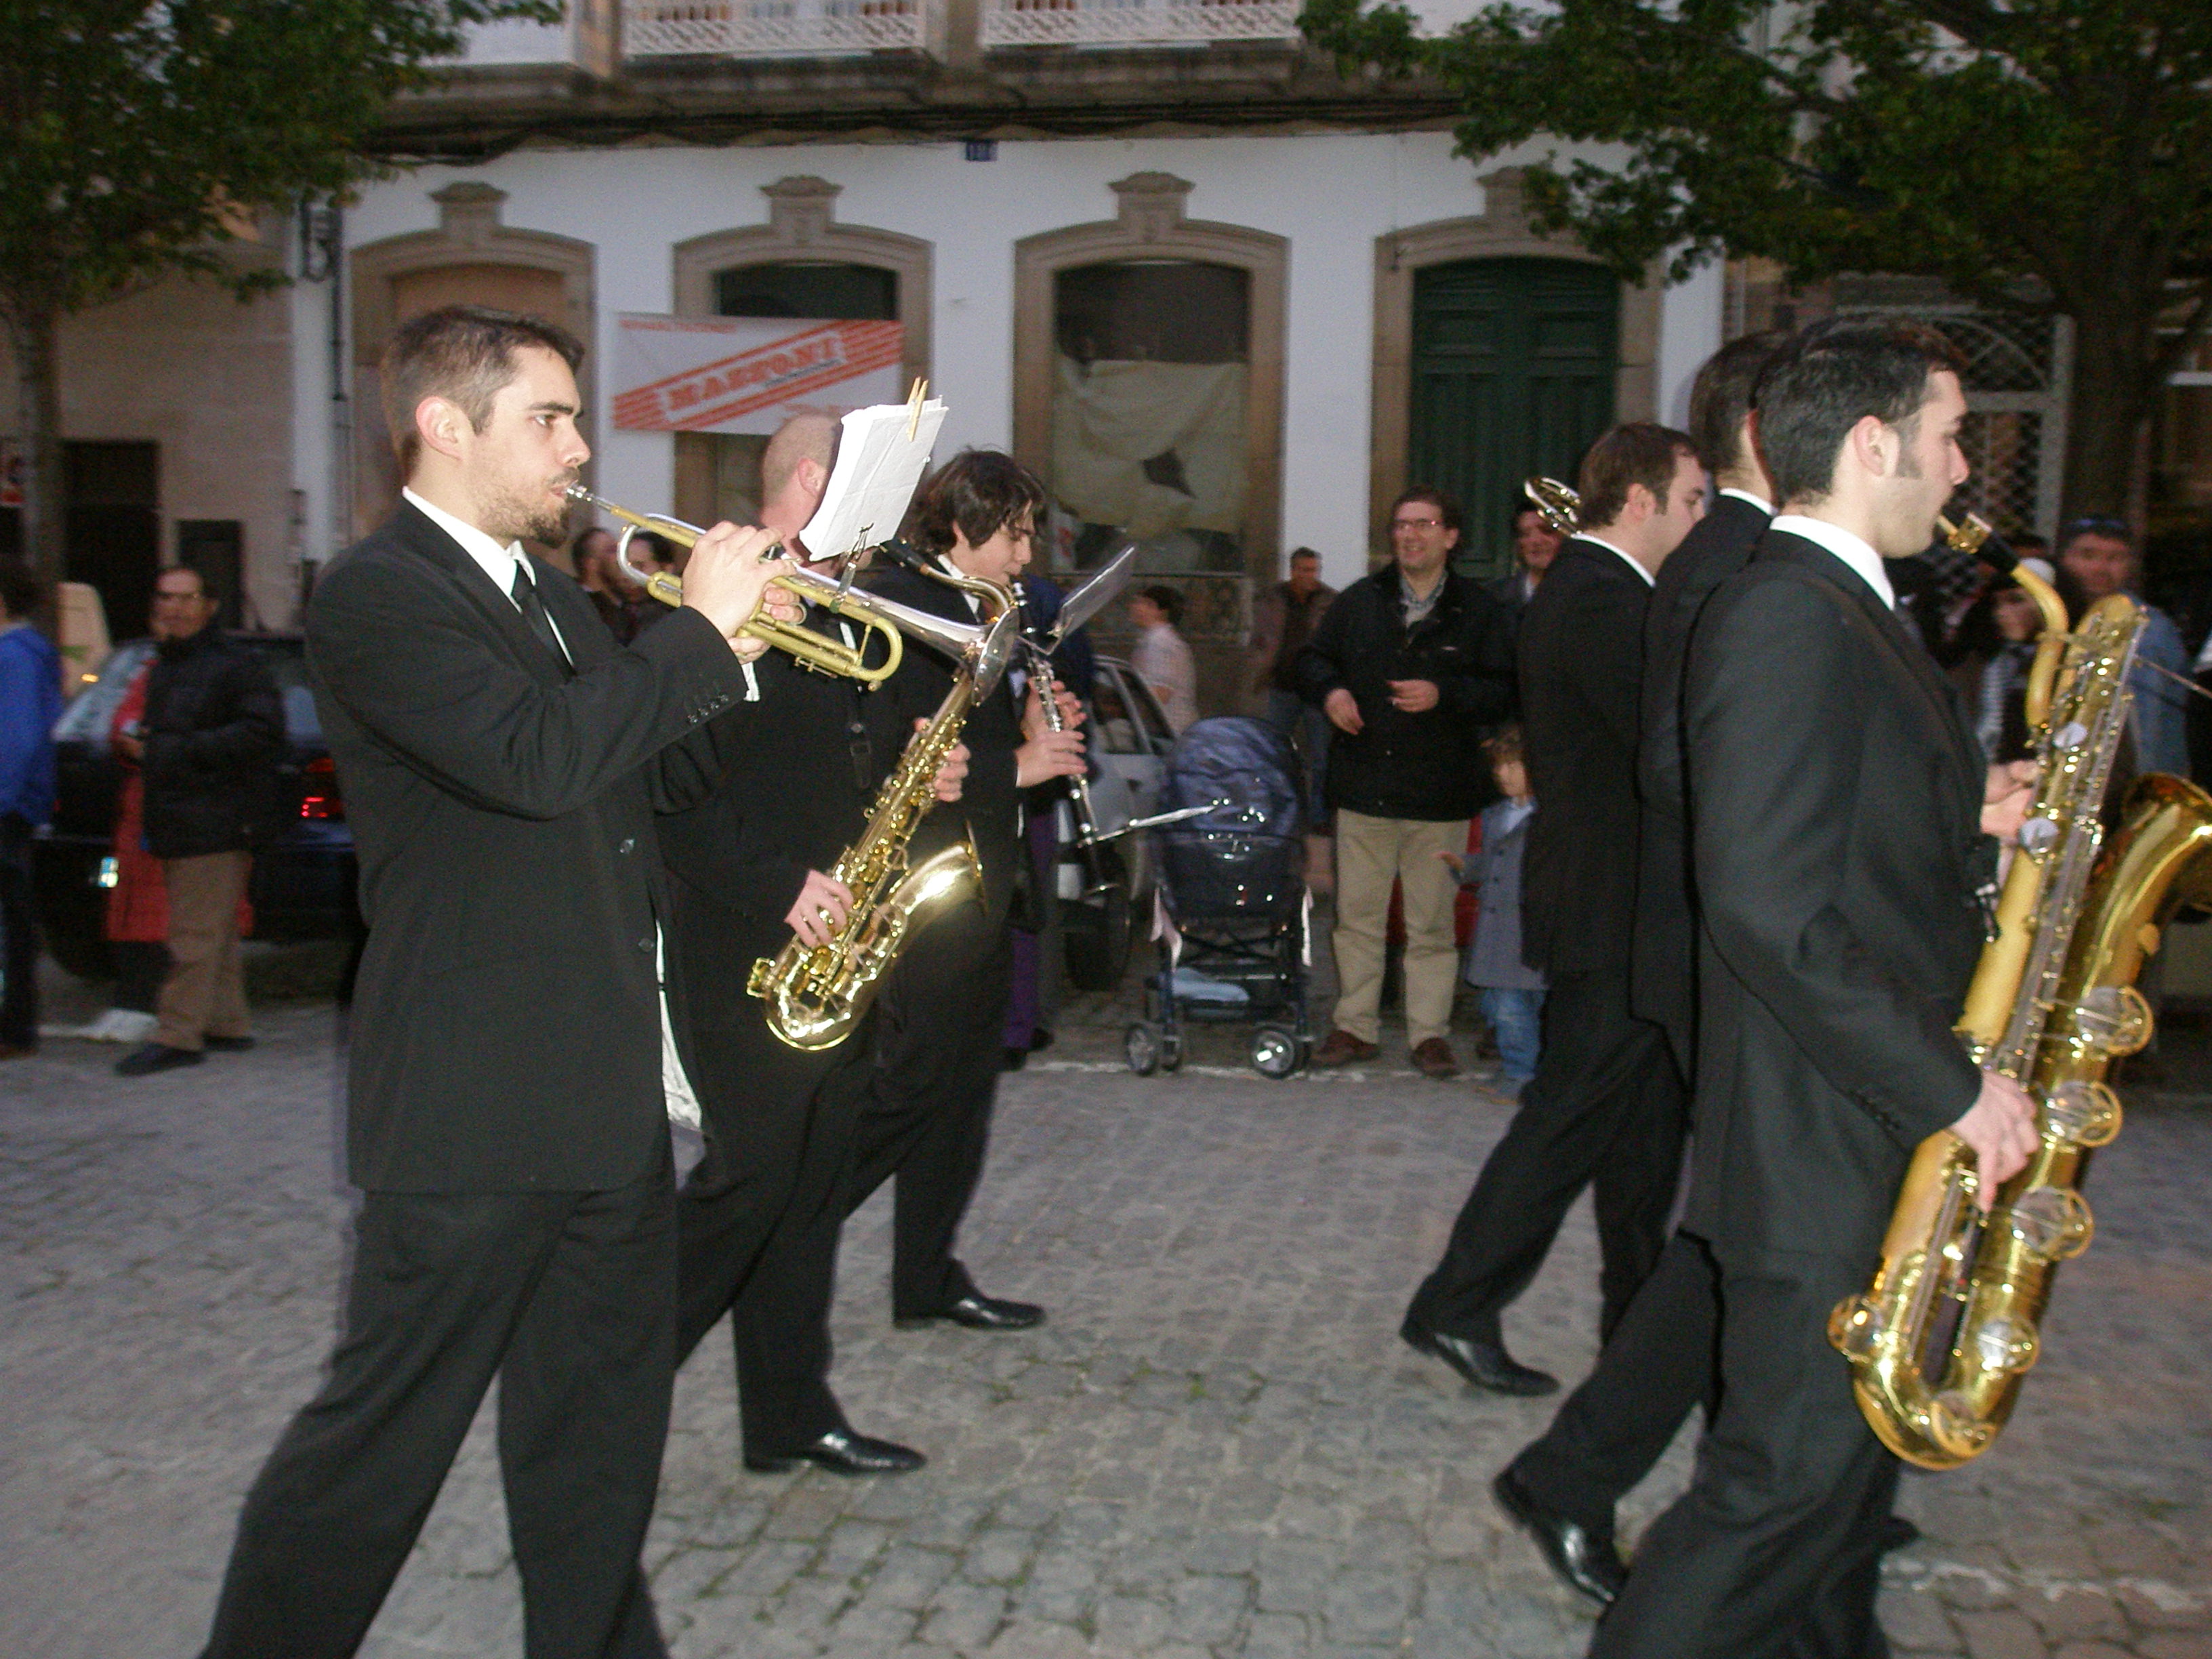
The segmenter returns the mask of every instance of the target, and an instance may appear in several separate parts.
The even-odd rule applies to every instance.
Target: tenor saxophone
[[[854,902],[843,923],[823,945],[810,946],[794,936],[774,958],[757,959],[747,980],[748,993],[766,1001],[768,1027],[786,1045],[811,1052],[833,1048],[850,1036],[913,928],[977,891],[982,871],[971,836],[911,866],[907,854],[913,835],[934,803],[934,781],[975,702],[993,690],[1006,669],[1019,623],[1011,593],[998,585],[931,570],[925,573],[975,598],[988,623],[962,652],[951,688],[929,722],[908,741],[895,769],[880,787],[862,836],[840,856],[830,873],[850,890]]]
[[[1850,1364],[1858,1405],[1880,1438],[1897,1455],[1925,1469],[1954,1468],[1994,1444],[2041,1349],[2040,1327],[2057,1265],[2088,1247],[2094,1223],[2080,1189],[2093,1151],[2120,1133],[2121,1103],[2105,1077],[2112,1061],[2148,1042],[2152,1013],[2133,983],[2172,909],[2184,900],[2212,901],[2212,798],[2180,778],[2149,774],[2130,789],[2120,828],[2107,846],[2101,812],[2130,702],[2126,679],[2145,615],[2124,594],[2100,600],[2069,634],[2063,608],[2045,585],[2020,572],[2047,622],[2027,702],[2041,772],[1957,1031],[1980,1066],[2020,1081],[2037,1103],[2040,1145],[2025,1169],[2000,1188],[1984,1216],[1972,1154],[1946,1129],[1917,1147],[1899,1195],[1870,1289],[1837,1304],[1827,1334]]]

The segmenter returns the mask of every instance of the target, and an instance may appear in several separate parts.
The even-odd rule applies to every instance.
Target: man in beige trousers
[[[1340,988],[1331,1033],[1313,1056],[1317,1067],[1338,1066],[1379,1054],[1378,1007],[1393,883],[1401,891],[1406,927],[1405,1004],[1411,1060],[1427,1076],[1449,1079],[1459,1069],[1448,1038],[1457,957],[1453,925],[1457,881],[1438,853],[1464,853],[1471,817],[1497,798],[1480,744],[1489,728],[1511,714],[1515,696],[1510,621],[1480,584],[1449,568],[1461,532],[1460,509],[1443,492],[1419,487],[1404,493],[1391,511],[1394,562],[1349,586],[1327,610],[1296,664],[1299,690],[1334,726],[1327,766],[1326,801],[1336,816],[1336,919],[1333,941]]]
[[[274,768],[285,740],[281,703],[267,668],[258,657],[213,625],[218,605],[198,572],[180,565],[161,573],[153,605],[159,651],[147,685],[146,712],[138,732],[119,734],[117,744],[143,766],[146,848],[162,860],[168,908],[171,970],[160,994],[154,1038],[117,1063],[121,1076],[143,1076],[201,1061],[204,1050],[238,1051],[252,1047],[242,980],[238,915],[251,870],[252,846],[275,827]]]

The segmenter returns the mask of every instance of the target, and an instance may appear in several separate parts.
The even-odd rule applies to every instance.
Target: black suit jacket
[[[1660,568],[1646,614],[1638,778],[1641,803],[1638,882],[1632,968],[1632,1006],[1638,1016],[1662,1025],[1685,1077],[1694,1075],[1696,933],[1690,877],[1681,720],[1683,670],[1693,624],[1714,590],[1748,563],[1771,515],[1738,496],[1723,495]]]
[[[787,918],[809,871],[826,871],[860,836],[876,787],[897,755],[880,753],[872,738],[863,705],[872,694],[851,679],[814,672],[781,650],[769,652],[754,665],[759,702],[718,718],[717,728],[763,718],[773,725],[774,740],[747,746],[732,738],[736,757],[720,781],[698,804],[660,818],[659,834],[693,988],[688,999],[696,1017],[706,998],[747,1004],[757,1015],[763,1005],[744,995],[745,973],[757,957],[775,952],[792,937]],[[711,964],[717,983],[699,982]],[[733,982],[720,982],[724,969],[734,970]]]
[[[1651,585],[1619,554],[1579,537],[1565,541],[1523,613],[1519,640],[1519,671],[1525,755],[1536,808],[1529,824],[1523,872],[1522,950],[1526,964],[1550,975],[1626,968],[1634,913],[1639,820],[1636,787],[1644,628]]]
[[[741,696],[744,683],[728,646],[702,617],[684,611],[618,648],[575,582],[541,562],[536,583],[577,667],[572,678],[536,639],[508,597],[428,518],[405,503],[388,523],[333,562],[318,584],[307,614],[307,654],[319,714],[343,781],[360,858],[362,909],[370,928],[350,1018],[349,1164],[356,1185],[390,1191],[605,1190],[644,1177],[665,1142],[655,965],[655,919],[664,908],[653,811],[696,800],[720,774],[731,731],[705,724]]]
[[[988,696],[971,708],[960,735],[971,757],[960,801],[933,807],[909,844],[909,857],[916,864],[971,833],[983,868],[983,898],[989,917],[994,923],[1008,916],[1022,855],[1015,752],[1024,740],[1011,670]],[[914,735],[914,720],[933,718],[952,684],[952,663],[926,645],[908,640],[899,671],[866,702],[866,714],[877,751],[884,756],[886,772]],[[949,620],[972,624],[978,620],[962,592],[902,566],[891,565],[872,573],[868,586],[883,597]]]
[[[1837,556],[1802,538],[1769,532],[1749,568],[1725,582],[1709,602],[1691,642],[1684,704],[1697,889],[1702,930],[1697,1146],[1686,1228],[1710,1241],[1723,1262],[1755,1269],[1779,1256],[1819,1255],[1872,1265],[1911,1150],[1973,1104],[1979,1075],[1952,1031],[1983,940],[1977,888],[1993,873],[1994,843],[1978,831],[1984,766],[1953,690],[1899,617]]]

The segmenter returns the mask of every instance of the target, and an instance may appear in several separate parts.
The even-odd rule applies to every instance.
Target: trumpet
[[[1564,537],[1576,534],[1581,503],[1577,492],[1564,483],[1540,475],[1524,480],[1523,493],[1538,511],[1550,528]]]
[[[759,615],[740,629],[738,637],[757,640],[788,653],[811,670],[874,685],[889,678],[899,667],[903,653],[902,636],[911,636],[957,659],[986,631],[979,626],[952,623],[853,587],[851,561],[835,576],[814,571],[793,559],[790,569],[771,582],[795,598],[855,620],[866,629],[858,645],[850,647],[804,628]],[[666,515],[635,513],[599,497],[579,483],[565,490],[571,501],[600,508],[626,525],[617,544],[617,559],[627,574],[658,601],[674,607],[682,604],[682,580],[666,573],[647,573],[630,564],[627,556],[629,543],[640,531],[651,531],[689,548],[708,533],[700,527]],[[878,635],[884,640],[884,660],[871,666],[866,660],[870,638]]]

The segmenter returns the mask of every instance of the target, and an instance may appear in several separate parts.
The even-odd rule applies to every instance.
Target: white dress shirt
[[[409,489],[403,489],[403,497],[452,538],[513,604],[513,585],[518,570],[535,587],[537,574],[518,541],[503,546],[488,534],[433,505]],[[665,991],[665,943],[657,919],[655,924],[655,963],[662,1043],[661,1065],[665,1105],[671,1121],[696,1131],[702,1127],[702,1111],[676,1046]],[[548,620],[565,656],[573,663],[573,653],[549,611]]]
[[[1771,532],[1792,533],[1814,542],[1835,556],[1865,581],[1888,609],[1896,609],[1896,595],[1886,572],[1885,562],[1871,545],[1854,533],[1829,522],[1799,514],[1786,514],[1773,519],[1769,527]]]
[[[1604,548],[1613,553],[1632,568],[1648,587],[1656,585],[1654,574],[1631,555],[1618,546],[1587,531],[1577,531],[1576,534],[1577,538]]]
[[[403,489],[403,497],[453,538],[513,604],[513,586],[518,570],[535,587],[537,578],[530,559],[517,541],[503,546],[487,533],[441,509],[407,488]],[[573,663],[573,655],[558,625],[548,613],[548,620],[565,656]]]
[[[1772,517],[1775,510],[1773,505],[1765,498],[1753,492],[1735,487],[1723,487],[1718,492],[1719,495],[1731,496],[1753,505],[1766,516]]]

